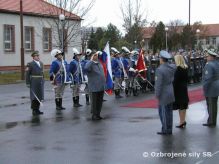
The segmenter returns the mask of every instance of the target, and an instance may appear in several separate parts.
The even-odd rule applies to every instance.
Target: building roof
[[[155,27],[145,27],[147,28],[143,28],[143,38],[146,39],[150,39],[155,31]]]
[[[200,36],[206,36],[210,37],[219,36],[219,24],[202,24],[200,28]],[[143,38],[148,39],[150,39],[155,31],[155,27],[146,27],[144,28],[143,29]],[[179,26],[177,29],[177,33],[178,31],[179,33],[183,30],[183,26]]]
[[[209,36],[219,36],[219,24],[204,24],[206,25],[202,25],[206,28],[206,34],[204,35]]]
[[[65,15],[67,19],[77,20],[81,20],[82,19],[78,16],[72,13],[57,7],[43,0],[22,0],[23,4],[23,14],[26,15],[38,16],[51,17],[56,17],[60,15],[61,13]],[[1,0],[0,5],[0,13],[9,13],[20,14],[20,0]]]

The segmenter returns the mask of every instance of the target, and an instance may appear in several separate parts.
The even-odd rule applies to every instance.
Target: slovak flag
[[[138,57],[136,68],[136,70],[137,68],[139,72],[145,79],[146,77],[146,72],[147,68],[146,67],[144,58],[143,49],[141,49],[139,54]]]
[[[105,47],[100,58],[100,63],[102,64],[104,71],[104,72],[106,79],[106,83],[105,90],[108,95],[112,95],[113,91],[113,86],[112,73],[111,60],[110,53],[109,42],[107,42]]]

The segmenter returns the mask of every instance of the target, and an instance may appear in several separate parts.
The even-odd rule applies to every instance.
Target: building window
[[[26,26],[25,29],[24,33],[25,31],[25,50],[28,51],[33,51],[34,49],[34,28],[32,27]]]
[[[216,45],[216,38],[212,38],[212,44],[215,45]]]
[[[52,32],[51,34],[51,28],[43,28],[43,50],[46,51],[51,51],[52,45],[52,34],[51,36]]]
[[[208,37],[206,40],[206,45],[209,45],[210,43],[210,39]]]
[[[8,52],[15,52],[15,26],[13,25],[4,25],[4,50]]]

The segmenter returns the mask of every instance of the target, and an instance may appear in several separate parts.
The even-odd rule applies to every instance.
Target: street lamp
[[[166,37],[166,52],[168,50],[167,43],[167,37],[168,27],[165,27]]]
[[[197,38],[197,49],[199,49],[199,37],[200,29],[198,29],[196,30]]]
[[[137,44],[136,46],[137,42],[136,39],[134,42],[135,46],[135,50],[137,48]]]
[[[62,33],[61,37],[62,35],[61,40],[61,44],[62,48],[61,46],[63,54],[63,58],[65,59],[64,48],[64,27],[65,15],[64,14],[60,14],[59,17],[60,22],[61,20],[62,28]]]

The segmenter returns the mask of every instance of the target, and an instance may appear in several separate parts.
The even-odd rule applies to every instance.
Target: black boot
[[[60,98],[60,104],[61,110],[65,110],[66,108],[62,106],[62,98]]]
[[[36,110],[39,115],[42,115],[44,113],[42,112],[38,109]]]
[[[125,90],[126,97],[127,95],[128,97],[128,91],[129,91],[127,87]]]
[[[89,98],[89,94],[86,94],[86,105],[90,105]]]
[[[79,96],[77,96],[77,103],[79,107],[82,106],[84,106],[79,103]]]
[[[79,97],[77,96],[78,97],[73,97],[73,103],[74,105],[72,106],[77,107],[83,106],[79,104]]]
[[[122,98],[121,94],[120,96],[120,91],[119,90],[115,90],[115,98]]]
[[[77,98],[75,97],[71,98],[73,99],[73,107],[78,107],[77,104]]]
[[[62,110],[61,106],[61,102],[60,98],[56,98],[55,100],[56,106],[56,110]]]
[[[138,96],[137,91],[137,89],[133,89],[133,96]]]

